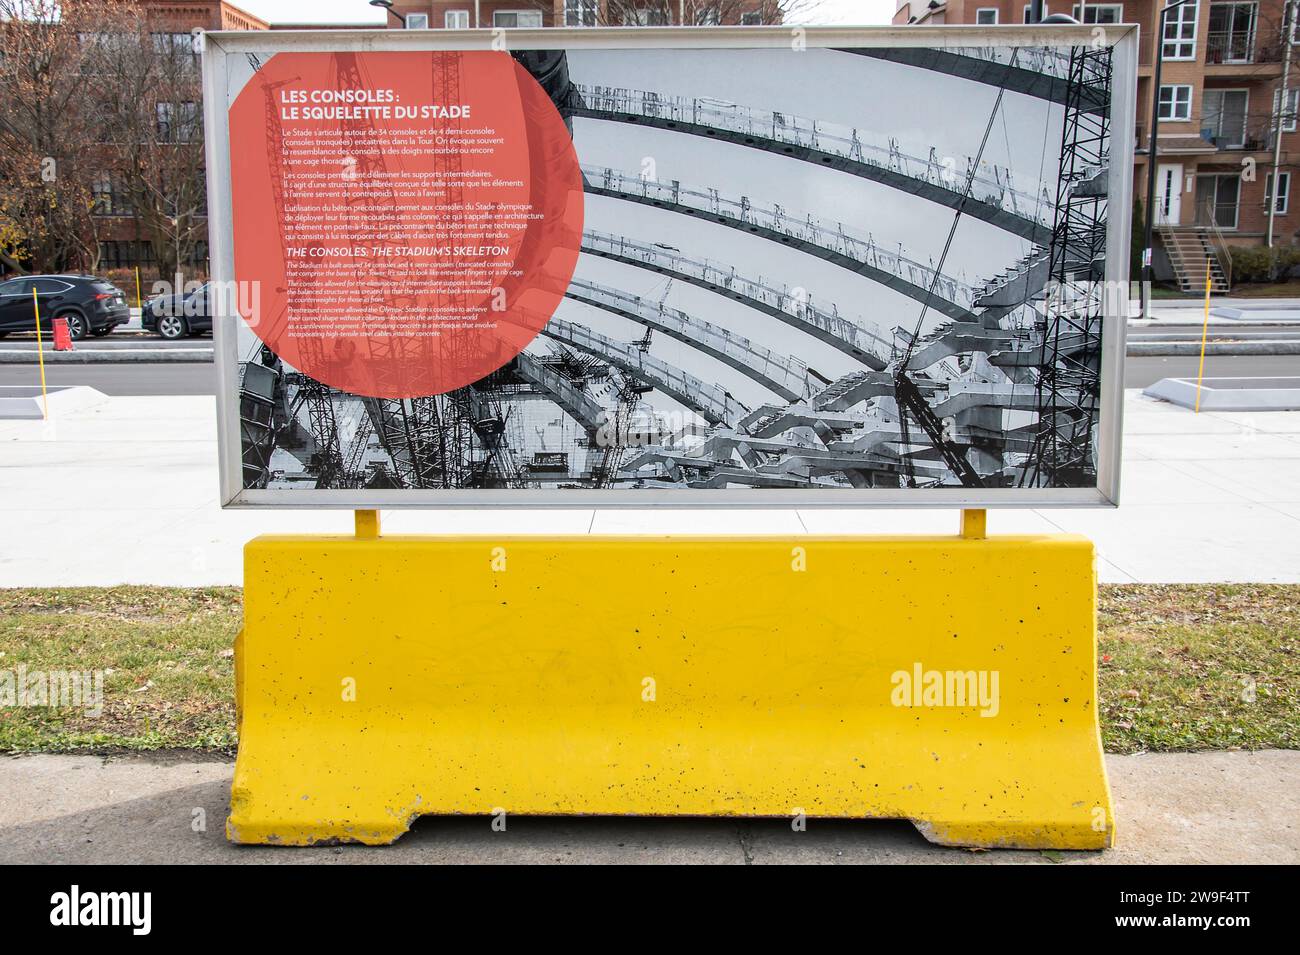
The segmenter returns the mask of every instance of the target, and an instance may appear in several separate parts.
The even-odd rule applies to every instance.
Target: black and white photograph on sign
[[[272,351],[241,321],[238,326],[240,432],[244,489],[579,489],[583,490],[1096,488],[1097,484],[1109,171],[1112,50],[1106,46],[805,49],[573,49],[511,53],[545,89],[573,138],[584,191],[580,256],[560,306],[526,348],[493,373],[447,393],[409,398],[361,396],[321,383]],[[231,103],[258,64],[241,56],[226,93]]]

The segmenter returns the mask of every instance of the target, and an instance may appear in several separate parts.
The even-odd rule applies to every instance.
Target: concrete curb
[[[1300,355],[1300,341],[1279,341],[1275,342],[1208,342],[1205,347],[1206,355],[1237,356],[1271,356]],[[1201,342],[1129,342],[1126,353],[1130,357],[1171,357],[1200,355]]]
[[[47,349],[44,356],[44,364],[172,363],[212,363],[214,353],[212,348],[178,349],[159,348],[135,349],[78,349],[68,352],[55,352]],[[0,364],[37,365],[40,359],[35,351],[9,349],[0,351]]]

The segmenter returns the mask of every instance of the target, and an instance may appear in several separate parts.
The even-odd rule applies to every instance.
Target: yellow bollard
[[[33,287],[33,298],[39,369],[42,396],[43,420],[48,420],[48,402],[45,369],[43,358],[43,344],[41,336],[41,328],[37,290]]]
[[[1203,375],[1205,362],[1205,356],[1208,334],[1208,321],[1210,310],[1211,283],[1210,260],[1207,256],[1207,271],[1205,293],[1203,328],[1196,395],[1194,405],[1194,413],[1199,413],[1199,408]]]
[[[137,288],[137,307],[142,309],[141,282],[139,268],[137,265],[134,270]]]
[[[910,819],[930,840],[949,845],[1095,849],[1113,844],[1114,825],[1097,724],[1094,551],[1080,537],[516,538],[374,537],[358,536],[260,537],[246,545],[244,622],[236,662],[240,741],[226,834],[232,842],[301,845],[324,841],[393,842],[422,814],[785,816]]]

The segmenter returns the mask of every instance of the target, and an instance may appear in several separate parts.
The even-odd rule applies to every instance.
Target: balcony
[[[1207,76],[1227,76],[1236,75],[1265,76],[1280,75],[1285,45],[1280,26],[1260,24],[1257,28],[1242,30],[1209,31],[1206,38],[1205,66]]]

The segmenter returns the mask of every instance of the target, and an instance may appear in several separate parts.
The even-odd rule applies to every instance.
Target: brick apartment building
[[[1161,81],[1156,204],[1158,232],[1156,259],[1157,278],[1185,278],[1180,248],[1198,228],[1229,245],[1259,245],[1265,242],[1274,158],[1275,106],[1282,86],[1284,0],[1247,0],[1243,2],[1196,1],[1168,13]],[[1155,37],[1162,3],[1151,0],[1080,4],[1046,0],[1043,13],[1067,13],[1087,23],[1138,23],[1141,31],[1137,97],[1137,144],[1134,178],[1136,196],[1145,201],[1148,170]],[[1027,22],[1030,6],[1017,0],[904,0],[895,12],[894,23],[1006,24]],[[1294,54],[1286,105],[1282,115],[1282,145],[1274,229],[1274,244],[1295,244],[1300,224],[1300,210],[1290,209],[1294,163],[1300,143],[1295,122],[1300,64]]]
[[[193,30],[251,30],[336,28],[342,26],[353,28],[377,28],[378,24],[272,24],[224,0],[141,0],[157,42],[172,50],[188,52],[191,48],[191,38]],[[156,264],[152,244],[143,240],[139,222],[119,196],[115,196],[112,182],[106,179],[96,186],[99,241],[100,272],[108,272],[140,266],[143,273]],[[207,242],[201,239],[193,244],[186,266],[186,271],[206,271]],[[202,114],[199,105],[186,103],[175,106],[183,113]],[[160,113],[160,125],[165,121]]]
[[[404,19],[407,29],[531,28],[560,26],[587,27],[599,25],[656,26],[681,25],[761,25],[781,22],[780,0],[394,0],[393,12]],[[402,28],[402,24],[393,16],[389,21],[390,28]]]

